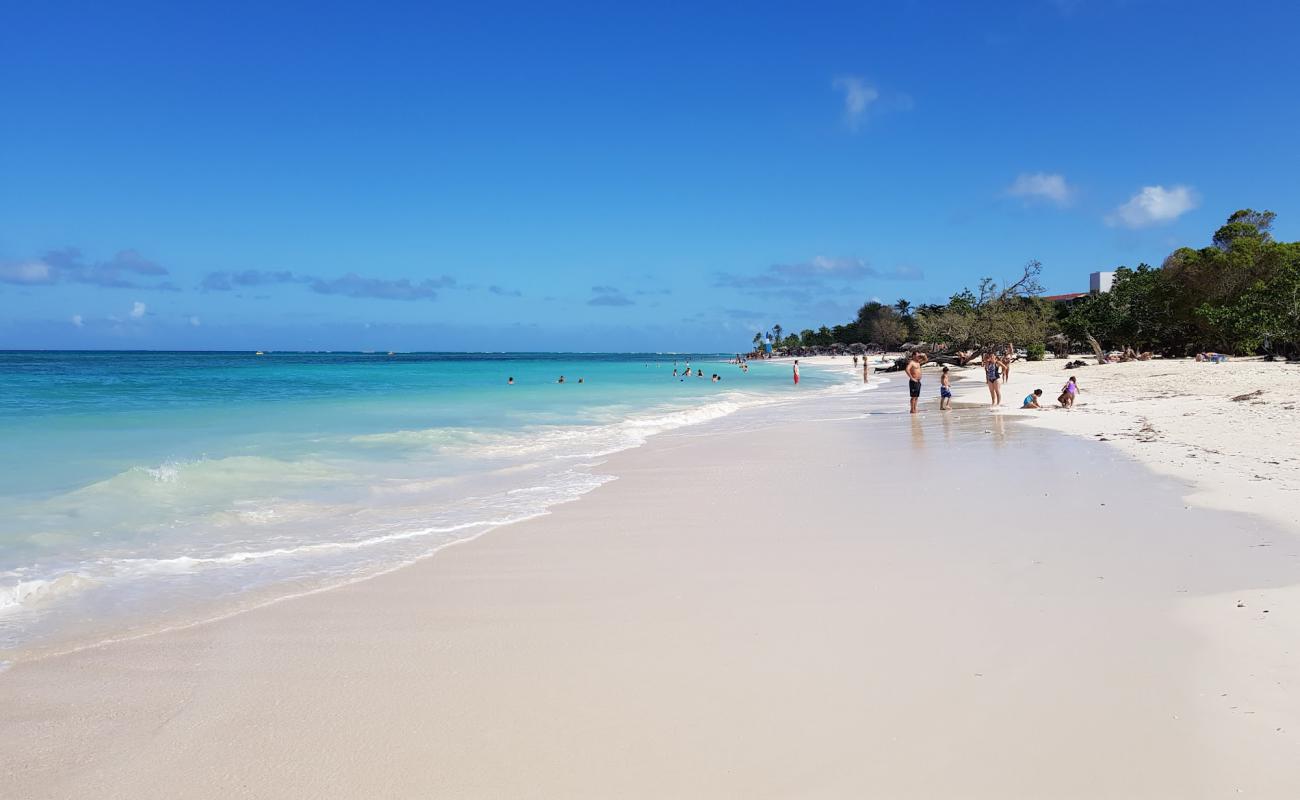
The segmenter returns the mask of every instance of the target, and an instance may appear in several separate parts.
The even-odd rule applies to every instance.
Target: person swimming
[[[561,384],[565,383],[565,376],[561,374],[556,382]]]
[[[513,376],[508,377],[508,385],[513,385],[515,382]]]

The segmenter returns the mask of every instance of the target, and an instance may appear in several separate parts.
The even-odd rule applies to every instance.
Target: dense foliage
[[[1175,356],[1208,350],[1236,353],[1265,353],[1296,354],[1300,349],[1300,243],[1277,243],[1270,233],[1275,214],[1248,209],[1235,212],[1214,235],[1210,246],[1201,249],[1181,248],[1172,253],[1158,270],[1144,264],[1134,269],[1118,268],[1112,291],[1087,298],[1071,307],[1061,320],[1062,331],[1076,340],[1092,335],[1105,347],[1131,347]]]

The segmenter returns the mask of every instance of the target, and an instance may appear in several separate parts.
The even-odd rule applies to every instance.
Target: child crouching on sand
[[[1063,407],[1068,409],[1073,407],[1078,390],[1077,381],[1075,377],[1071,376],[1062,388],[1062,392],[1058,399],[1058,403]]]
[[[1022,409],[1041,409],[1042,407],[1039,403],[1039,397],[1041,397],[1044,392],[1040,389],[1035,389],[1032,393],[1026,396],[1023,401]]]

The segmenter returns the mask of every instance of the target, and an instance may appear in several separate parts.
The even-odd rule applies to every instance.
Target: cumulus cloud
[[[135,319],[142,319],[148,310],[146,304],[140,301],[135,301],[129,314],[130,318]]]
[[[71,318],[72,325],[79,328],[84,326],[84,320],[82,314],[74,314]]]
[[[1037,172],[1020,174],[1007,190],[1008,195],[1034,200],[1043,200],[1064,207],[1069,205],[1073,199],[1074,191],[1062,174]]]
[[[14,263],[0,264],[0,282],[27,285],[51,285],[64,282],[85,284],[108,288],[123,288],[175,290],[174,286],[167,282],[140,281],[139,278],[155,278],[169,274],[168,270],[161,265],[142,256],[137,250],[129,249],[120,251],[107,261],[89,262],[78,248],[66,247],[48,251],[38,258]]]
[[[603,286],[593,286],[591,290],[593,294],[592,298],[587,301],[588,306],[626,306],[633,305],[634,301],[628,298],[617,287]]]
[[[1184,185],[1177,185],[1168,189],[1160,185],[1144,187],[1136,194],[1106,218],[1109,225],[1138,229],[1171,222],[1198,205],[1198,198],[1192,188]]]

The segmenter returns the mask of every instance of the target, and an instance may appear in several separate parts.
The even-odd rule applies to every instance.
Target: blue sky
[[[868,298],[936,302],[985,275],[1012,276],[1027,259],[1040,259],[1049,292],[1084,290],[1091,270],[1161,260],[1176,245],[1203,245],[1228,213],[1244,205],[1278,211],[1278,238],[1300,239],[1300,57],[1291,40],[1300,16],[1295,4],[1085,0],[978,3],[629,4],[67,3],[52,1],[9,5],[0,32],[0,347],[119,348],[735,350],[772,322],[794,329],[845,320]]]

